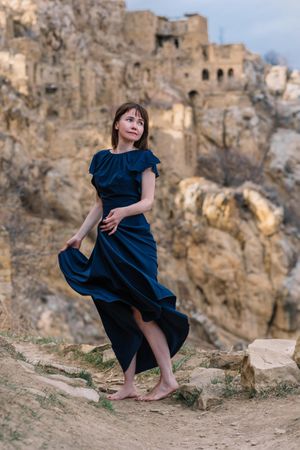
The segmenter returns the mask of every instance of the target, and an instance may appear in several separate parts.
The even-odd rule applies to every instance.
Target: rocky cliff
[[[209,43],[206,20],[199,15],[189,15],[176,22],[155,15],[149,11],[127,12],[124,1],[76,0],[0,0],[0,99],[1,223],[0,310],[1,328],[34,330],[39,333],[73,338],[76,342],[97,340],[101,331],[96,311],[89,301],[78,296],[68,288],[57,266],[57,253],[63,242],[71,236],[89,211],[94,195],[87,171],[90,159],[96,150],[110,146],[110,125],[116,107],[123,101],[132,100],[143,103],[148,109],[151,121],[150,146],[162,161],[156,192],[156,203],[150,218],[159,249],[160,280],[174,290],[178,296],[178,306],[190,315],[192,324],[191,339],[205,338],[216,346],[241,345],[257,337],[293,338],[299,331],[299,234],[300,94],[300,75],[283,67],[270,68],[241,44],[221,46]],[[96,236],[93,229],[81,248],[88,256]]]

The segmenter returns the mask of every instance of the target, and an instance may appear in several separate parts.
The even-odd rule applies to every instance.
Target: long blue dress
[[[94,247],[88,259],[79,249],[69,247],[58,254],[59,266],[66,280],[75,291],[84,296],[91,296],[102,320],[103,326],[122,369],[126,371],[133,357],[137,353],[135,373],[139,373],[159,365],[146,339],[137,325],[133,315],[131,305],[136,307],[140,312],[144,321],[155,320],[165,334],[172,358],[186,340],[189,330],[188,316],[176,310],[176,295],[157,281],[157,247],[145,215],[141,213],[123,218],[114,233],[108,236],[109,231],[100,231],[101,220],[97,226],[97,238]],[[141,197],[141,189],[142,173],[146,168],[151,167],[157,178],[159,174],[156,165],[161,162],[150,149],[142,149],[132,150],[117,154],[105,149],[94,154],[88,171],[93,175],[91,181],[103,203],[103,220],[112,208],[121,207],[138,202]]]

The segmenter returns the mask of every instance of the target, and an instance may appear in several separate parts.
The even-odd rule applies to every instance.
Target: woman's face
[[[143,133],[144,129],[144,121],[139,112],[139,111],[133,108],[122,115],[119,120],[115,125],[116,129],[118,129],[119,133],[119,139],[121,138],[125,141],[138,141],[141,137]]]

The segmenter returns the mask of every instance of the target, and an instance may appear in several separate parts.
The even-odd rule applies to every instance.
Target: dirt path
[[[86,450],[103,449],[108,450],[149,449],[229,449],[298,450],[300,446],[300,394],[260,399],[228,398],[222,404],[207,411],[194,410],[184,405],[173,397],[156,402],[138,402],[131,399],[115,402],[104,402],[100,394],[100,402],[88,400],[68,394],[62,390],[43,381],[49,374],[36,373],[36,367],[25,361],[23,355],[15,350],[21,346],[29,359],[29,353],[33,352],[36,365],[39,355],[46,360],[47,354],[52,362],[55,358],[59,363],[71,364],[67,357],[63,361],[34,345],[17,342],[12,346],[2,340],[1,345],[0,376],[1,413],[0,448],[7,450],[13,449],[54,450],[59,449]],[[147,379],[140,377],[139,386],[141,391],[155,383],[157,374]],[[83,387],[84,381],[73,376],[69,384]],[[53,379],[63,380],[63,374]],[[188,370],[184,368],[179,378]]]

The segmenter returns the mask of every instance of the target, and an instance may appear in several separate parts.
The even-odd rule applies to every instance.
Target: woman
[[[159,175],[156,165],[161,162],[148,148],[148,113],[140,104],[128,102],[120,106],[116,112],[112,125],[112,149],[104,149],[95,153],[91,161],[89,171],[93,176],[91,181],[96,190],[96,201],[77,233],[68,240],[58,255],[60,268],[71,287],[82,295],[90,295],[99,313],[104,327],[124,374],[124,383],[120,390],[106,398],[118,400],[134,396],[138,400],[157,400],[167,397],[179,387],[172,370],[171,358],[181,347],[189,332],[189,324],[187,316],[176,310],[176,297],[171,291],[157,281],[157,253],[156,244],[144,213],[151,210],[154,200],[155,180]],[[159,381],[150,392],[144,395],[139,395],[134,384],[134,374],[159,366],[161,374]],[[79,250],[82,240],[97,223],[97,240],[89,259]]]

